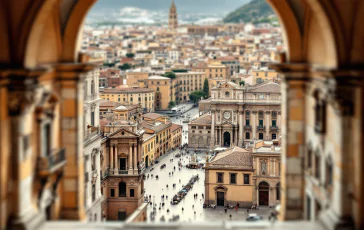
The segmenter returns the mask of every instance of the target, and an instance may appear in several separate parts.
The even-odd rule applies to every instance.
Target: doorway
[[[260,182],[259,185],[259,206],[268,206],[269,204],[269,184],[266,182]]]
[[[126,170],[126,158],[119,158],[119,170]]]
[[[126,211],[118,211],[118,220],[123,221],[126,219]]]
[[[230,147],[230,133],[229,132],[225,132],[224,135],[224,147]]]
[[[217,192],[217,203],[216,201],[217,205],[218,206],[224,206],[224,192]]]
[[[146,156],[145,161],[145,166],[146,168],[150,165],[148,165],[149,160],[149,156]]]

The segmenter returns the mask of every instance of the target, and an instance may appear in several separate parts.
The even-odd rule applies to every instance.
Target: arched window
[[[276,186],[276,200],[279,201],[280,199],[280,182],[278,182]]]
[[[126,183],[124,182],[120,182],[119,185],[119,197],[126,197]]]

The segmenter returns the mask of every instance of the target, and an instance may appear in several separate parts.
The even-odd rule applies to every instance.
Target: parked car
[[[251,213],[251,215],[250,213],[246,219],[248,221],[258,221],[263,219],[263,217],[258,215],[255,213]]]

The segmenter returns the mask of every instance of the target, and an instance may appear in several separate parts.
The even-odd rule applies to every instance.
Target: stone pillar
[[[250,117],[251,115],[252,127],[252,134],[251,139],[257,139],[256,133],[257,133],[256,131],[257,125],[256,121],[257,117],[257,111],[252,111]]]
[[[68,63],[64,64],[58,64],[55,68],[60,84],[60,91],[61,103],[60,107],[61,121],[61,136],[60,138],[61,146],[65,148],[67,164],[65,165],[62,189],[62,196],[66,199],[62,199],[61,204],[61,210],[60,217],[63,219],[72,219],[81,220],[85,219],[84,180],[83,137],[83,101],[84,97],[83,90],[83,78],[82,73],[92,70],[94,67],[90,65],[74,63]]]
[[[100,172],[100,167],[102,167],[100,163],[100,151],[99,148],[96,154],[96,167],[98,176],[97,177],[95,189],[96,189],[96,199],[101,196],[101,192],[100,181],[101,180],[100,176],[101,176],[99,172]]]
[[[240,146],[240,148],[243,144],[243,131],[244,127],[243,122],[243,115],[244,111],[242,110],[240,110],[239,113],[239,120],[238,127],[239,133],[238,146]]]
[[[0,133],[0,140],[1,190],[0,188],[2,210],[0,212],[1,216],[0,224],[5,227],[5,219],[6,215],[11,213],[13,218],[9,229],[26,229],[28,225],[41,222],[43,219],[32,200],[33,190],[33,183],[41,184],[44,181],[43,187],[38,187],[38,191],[44,187],[46,180],[38,179],[30,167],[36,159],[34,156],[41,156],[41,152],[37,149],[38,143],[33,143],[31,139],[38,134],[37,127],[38,123],[34,122],[34,105],[38,103],[36,96],[37,88],[39,85],[38,79],[47,71],[43,69],[27,70],[25,69],[8,69],[4,70],[0,70]],[[28,143],[25,147],[25,140],[27,137]]]
[[[133,167],[132,160],[133,153],[132,144],[129,144],[130,148],[129,147],[128,162],[129,170],[128,174],[132,174]]]
[[[112,172],[114,168],[114,144],[111,144],[110,149],[110,160],[111,158],[110,163],[110,172]]]
[[[267,140],[271,140],[271,137],[269,135],[269,130],[271,123],[269,119],[270,113],[271,113],[270,111],[266,111],[265,114],[266,115],[265,118],[265,129],[266,127],[265,132],[265,137],[266,135],[265,139]]]
[[[138,169],[137,164],[137,148],[135,143],[134,145],[134,158],[133,156],[134,162],[134,170],[136,170],[136,174]]]
[[[305,145],[305,101],[306,79],[308,79],[308,67],[304,64],[278,64],[272,67],[284,74],[281,86],[282,96],[282,104],[281,108],[282,112],[282,142],[281,147],[282,151],[281,182],[281,210],[279,218],[282,220],[292,220],[303,219],[304,207],[304,193],[303,162],[302,158]]]
[[[210,144],[212,148],[213,147],[215,146],[215,109],[212,109],[211,112],[212,119],[211,128],[211,140]]]
[[[115,145],[114,154],[114,173],[117,174],[118,174],[118,153],[117,144]]]

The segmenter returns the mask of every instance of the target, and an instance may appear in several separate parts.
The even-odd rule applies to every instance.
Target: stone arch
[[[29,16],[24,21],[22,30],[22,35],[19,37],[25,38],[24,42],[19,42],[19,55],[22,55],[21,60],[26,67],[34,67],[42,63],[47,63],[56,62],[60,55],[62,49],[61,42],[61,34],[59,20],[58,5],[56,1],[40,1],[40,4],[33,4],[28,14]],[[41,39],[45,37],[48,39]]]

